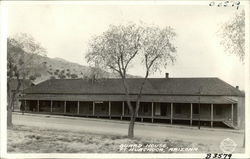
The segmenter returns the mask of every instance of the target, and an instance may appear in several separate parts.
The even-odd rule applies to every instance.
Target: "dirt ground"
[[[68,152],[66,153],[73,152],[100,152],[107,153],[111,152],[115,153],[124,152],[128,153],[137,151],[138,147],[132,151],[126,147],[127,151],[120,151],[121,146],[132,144],[143,145],[141,148],[145,148],[145,145],[157,143],[156,145],[164,144],[164,153],[181,153],[183,149],[177,149],[180,148],[199,148],[191,151],[187,149],[191,153],[209,152],[214,153],[220,153],[221,151],[219,147],[221,141],[226,138],[229,138],[236,142],[237,146],[235,152],[239,153],[244,151],[242,146],[243,138],[243,133],[239,131],[231,131],[220,129],[215,129],[203,128],[199,130],[195,128],[168,126],[164,126],[155,124],[142,124],[136,123],[135,128],[135,140],[131,140],[126,137],[128,125],[128,121],[117,121],[97,119],[80,118],[60,117],[45,115],[22,115],[17,113],[13,115],[13,122],[15,126],[11,129],[8,130],[8,151],[11,152]],[[138,149],[141,151],[146,150],[144,149]],[[178,148],[173,150],[173,148]]]
[[[178,153],[192,153],[200,151],[206,152],[208,149],[205,145],[201,144],[196,145],[189,142],[184,142],[180,140],[173,140],[167,139],[163,140],[148,138],[139,138],[129,139],[125,136],[113,135],[105,135],[89,133],[85,133],[64,131],[53,129],[45,129],[41,128],[19,125],[8,130],[8,152],[13,153],[153,153],[176,153],[169,147],[180,147],[191,148]],[[159,147],[152,148],[152,144]]]

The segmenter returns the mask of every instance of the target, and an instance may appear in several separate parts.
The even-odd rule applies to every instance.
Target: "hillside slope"
[[[42,81],[52,78],[60,79],[61,78],[69,79],[74,78],[93,78],[93,74],[98,74],[99,77],[106,78],[119,78],[119,75],[114,73],[110,73],[100,69],[94,69],[88,66],[81,65],[76,63],[70,62],[64,59],[60,58],[52,58],[44,56],[37,55],[33,55],[32,60],[32,67],[29,68],[32,75],[33,74],[37,74],[36,81],[35,79],[34,83],[39,83]],[[132,78],[137,76],[128,75],[128,77]],[[28,59],[30,55],[26,55]]]

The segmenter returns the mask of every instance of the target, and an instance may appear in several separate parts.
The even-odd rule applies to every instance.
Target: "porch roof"
[[[178,103],[197,103],[218,104],[230,104],[237,103],[237,101],[228,98],[223,96],[180,96],[182,95],[177,96],[173,96],[155,95],[143,95],[141,99],[141,102],[157,102]],[[44,100],[63,101],[126,101],[126,99],[125,95],[85,95],[65,94],[28,94],[23,97],[19,98],[22,100]],[[136,101],[136,95],[130,95],[130,100],[132,101]]]

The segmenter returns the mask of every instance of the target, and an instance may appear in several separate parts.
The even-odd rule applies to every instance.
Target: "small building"
[[[244,93],[238,89],[217,78],[169,78],[168,76],[165,78],[149,78],[146,82],[142,94],[139,111],[136,117],[136,121],[153,122],[162,122],[171,124],[184,123],[191,125],[197,125],[198,122],[205,126],[225,125],[236,128],[242,128],[244,121]],[[21,99],[25,107],[26,112],[55,114],[90,117],[111,118],[118,118],[122,120],[128,120],[130,117],[123,86],[122,79],[100,79],[96,80],[80,79],[51,79],[24,90],[24,94]],[[143,80],[142,78],[131,78],[127,80],[130,93],[129,97],[134,107],[136,103],[136,98],[141,84]]]

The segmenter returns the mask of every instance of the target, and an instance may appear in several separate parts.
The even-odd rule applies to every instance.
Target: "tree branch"
[[[128,65],[133,58],[137,55],[138,51],[137,49],[134,53],[129,59],[125,65],[125,69],[127,69]]]

